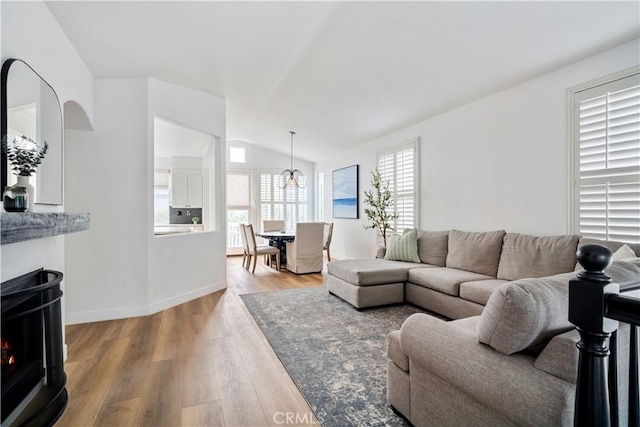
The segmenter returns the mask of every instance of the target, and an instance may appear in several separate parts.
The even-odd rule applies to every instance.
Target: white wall
[[[216,170],[224,168],[225,104],[220,98],[146,79],[99,79],[95,86],[95,111],[93,77],[43,2],[1,2],[2,33],[2,60],[12,57],[25,60],[55,89],[62,104],[68,101],[76,102],[94,122],[94,132],[67,129],[65,137],[65,211],[91,212],[92,222],[90,230],[82,233],[2,246],[2,280],[42,267],[64,271],[65,301],[68,323],[73,323],[146,314],[165,305],[197,297],[202,292],[225,286],[224,232],[206,233],[184,242],[189,236],[176,240],[170,245],[150,245],[152,225],[151,195],[153,167],[152,133],[149,129],[149,114],[157,114],[219,136]],[[166,271],[171,265],[164,258],[176,259],[172,251],[179,252],[176,263],[181,265],[170,275],[155,271],[163,277],[150,276],[149,270],[160,262]],[[224,198],[224,174],[215,177],[212,191]],[[199,248],[198,253],[208,253],[207,259],[187,254],[194,247]],[[215,207],[218,221],[223,217],[218,203]],[[157,106],[153,112],[148,105]],[[62,206],[50,210],[63,210]]]
[[[73,323],[146,314],[148,271],[147,255],[148,251],[147,203],[149,188],[147,184],[148,82],[144,78],[95,79],[94,131],[68,130],[66,134],[66,177],[65,184],[66,208],[71,211],[82,210],[91,212],[91,227],[89,231],[66,236],[67,277],[67,323]]]
[[[59,99],[61,108],[66,101],[73,100],[91,119],[93,112],[93,76],[72,45],[49,10],[43,2],[0,2],[2,36],[1,46],[2,62],[10,58],[22,59],[53,87]],[[64,243],[66,236],[48,238],[2,246],[0,256],[2,260],[1,275],[3,281],[41,267],[62,271],[65,275],[62,285],[65,293],[63,300],[63,309],[68,295]],[[58,206],[35,204],[35,212],[63,211],[71,211],[65,206]],[[78,211],[87,211],[81,207]]]
[[[232,169],[271,170],[269,169],[280,171],[290,168],[290,155],[272,151],[253,144],[242,141],[235,140],[227,142],[226,163],[226,167]],[[233,163],[229,161],[229,156],[228,152],[229,147],[245,147],[246,163]],[[302,171],[306,176],[311,177],[314,169],[313,164],[309,162],[294,158],[294,168]]]
[[[203,193],[204,197],[203,202],[203,212],[213,212],[213,207],[217,202],[215,198],[216,191],[216,184],[215,179],[216,175],[215,171],[216,157],[219,157],[219,148],[220,140],[217,138],[214,144],[208,144],[205,152],[203,156]],[[213,215],[205,215],[202,219],[204,230],[210,230],[214,229],[214,225],[218,223],[217,218],[214,218]],[[219,224],[221,230],[225,226]],[[225,201],[226,199],[226,192],[222,191],[225,195]],[[226,181],[226,176],[224,178]]]
[[[170,169],[172,165],[171,160],[171,158],[165,157],[155,157],[154,160],[154,168],[163,169]]]
[[[44,2],[39,1],[19,2],[1,2],[0,7],[2,11],[2,61],[9,58],[22,59],[44,78],[55,90],[62,105],[67,101],[72,100],[78,103],[85,111],[90,119],[93,117],[93,76],[80,57],[47,7]]]
[[[65,272],[64,254],[64,240],[65,236],[55,236],[42,239],[38,239],[4,245],[1,246],[1,251],[2,267],[0,270],[1,281],[5,281],[30,272],[40,268]]]
[[[259,191],[260,187],[259,178],[259,172],[264,171],[271,171],[277,173],[290,168],[291,164],[291,156],[266,149],[257,145],[237,140],[227,142],[226,155],[226,165],[227,169],[245,170],[251,170],[253,179],[253,192],[254,216],[259,215],[258,209],[259,205]],[[314,220],[313,216],[315,211],[313,198],[315,182],[314,167],[312,163],[294,158],[294,169],[298,169],[308,178],[309,200],[308,209],[310,222]],[[229,161],[229,147],[245,147],[245,163],[233,163]],[[254,223],[258,218],[253,218]]]
[[[198,91],[155,80],[149,80],[149,116],[150,130],[148,142],[148,158],[151,162],[147,172],[148,192],[147,238],[149,250],[149,303],[152,311],[156,311],[190,300],[226,287],[226,233],[224,225],[225,187],[224,175],[226,108],[224,99]],[[204,207],[212,214],[203,216],[213,218],[212,227],[214,231],[187,235],[153,236],[153,148],[153,120],[155,115],[211,135],[215,138],[214,153],[206,158],[213,160],[214,172],[202,190],[211,193],[215,203]]]
[[[325,220],[331,220],[331,171],[352,164],[360,164],[360,195],[370,187],[370,171],[375,167],[377,150],[419,137],[420,209],[419,228],[432,230],[457,229],[476,231],[499,229],[515,232],[544,235],[568,233],[567,224],[567,89],[571,87],[639,64],[640,43],[637,39],[553,72],[369,142],[336,157],[316,163],[316,172],[325,172]],[[359,220],[335,219],[332,252],[338,258],[371,257],[375,252],[375,231],[362,229],[366,221],[361,203]]]
[[[69,130],[67,134],[68,156],[66,188],[69,209],[84,206],[92,215],[91,231],[69,236],[66,244],[68,281],[67,324],[145,315],[226,287],[225,232],[218,224],[213,224],[217,231],[178,236],[154,237],[153,232],[153,175],[154,165],[153,122],[156,115],[169,119],[217,137],[214,159],[216,171],[213,180],[217,202],[212,209],[216,218],[223,218],[219,211],[224,204],[224,168],[225,104],[222,98],[158,81],[141,78],[115,78],[95,80],[94,132]]]
[[[0,2],[1,54],[2,62],[10,58],[22,59],[54,88],[61,104],[69,100],[73,100],[92,117],[93,105],[93,77],[88,69],[44,3],[37,1],[32,2]],[[61,284],[64,294],[62,301],[63,325],[65,321],[65,311],[68,292],[67,285],[68,281],[65,262],[65,240],[68,236],[57,236],[0,246],[0,273],[2,282],[42,267],[63,272],[65,277]],[[36,205],[35,211],[64,211],[66,206]],[[87,209],[78,209],[85,213]],[[66,356],[66,343],[64,350]]]
[[[182,168],[203,169],[203,157],[185,157],[171,156],[171,166],[174,168]],[[214,139],[212,136],[212,142]]]

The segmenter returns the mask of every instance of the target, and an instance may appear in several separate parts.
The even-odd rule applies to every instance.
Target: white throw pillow
[[[412,229],[410,230],[406,230],[402,236],[397,235],[393,235],[389,237],[388,245],[384,259],[389,260],[412,262],[417,263],[421,262],[418,255],[417,238],[417,229]]]
[[[635,252],[626,244],[624,244],[613,253],[612,259],[613,261],[617,261],[626,259],[631,258],[635,258],[636,256]]]

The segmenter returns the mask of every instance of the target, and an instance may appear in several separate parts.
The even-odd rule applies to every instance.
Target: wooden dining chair
[[[263,220],[263,231],[284,231],[285,227],[285,220]],[[273,257],[274,256],[270,255],[265,257],[265,261],[268,265],[272,265]],[[270,242],[267,238],[264,241],[265,244],[269,244]]]
[[[327,253],[327,258],[329,262],[331,261],[330,252],[330,244],[331,244],[333,228],[334,224],[333,222],[329,223],[324,222],[323,244],[323,248]]]
[[[266,245],[257,246],[252,224],[245,225],[245,233],[248,244],[249,258],[249,264],[253,259],[253,263],[251,272],[255,274],[255,270],[257,262],[257,257],[260,255],[266,255],[270,256],[272,254],[276,256],[276,267],[279,272],[280,268],[280,251],[278,248]],[[248,270],[248,264],[247,267]]]
[[[240,233],[242,241],[243,247],[243,255],[242,266],[248,269],[250,260],[249,249],[249,247],[246,235],[246,230],[245,232],[246,225],[242,223],[240,225],[239,223],[240,229]]]

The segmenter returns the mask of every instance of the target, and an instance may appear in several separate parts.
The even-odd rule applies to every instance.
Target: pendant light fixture
[[[306,184],[302,182],[301,178],[305,178],[301,171],[293,168],[293,138],[296,133],[294,131],[290,131],[291,137],[291,158],[290,169],[286,169],[281,173],[281,177],[282,189],[286,188],[287,186],[291,187],[306,188]]]

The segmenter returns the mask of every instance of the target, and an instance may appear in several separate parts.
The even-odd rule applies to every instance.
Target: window
[[[315,204],[316,210],[316,221],[320,222],[324,221],[324,174],[325,173],[321,172],[316,174],[316,200]]]
[[[574,230],[583,236],[600,239],[640,243],[640,73],[621,78],[611,79],[607,82],[592,85],[593,87],[570,91],[573,95],[573,157],[574,167],[573,204]]]
[[[243,147],[230,147],[229,150],[229,156],[230,162],[235,163],[244,163],[246,162],[245,155],[245,148]]]
[[[154,174],[154,223],[159,224],[168,224],[169,222],[169,179],[170,177],[168,169],[155,169]]]
[[[296,223],[309,221],[308,209],[309,203],[308,188],[288,187],[282,189],[279,184],[281,181],[279,173],[260,172],[260,225],[265,220],[285,220],[285,228],[288,230],[295,230]],[[307,185],[308,181],[306,176],[301,177],[301,184]]]
[[[251,184],[252,176],[251,171],[241,170],[228,170],[226,183],[227,189],[226,193],[227,205],[227,252],[231,254],[240,252],[238,248],[242,248],[242,239],[240,233],[240,223],[250,223],[251,216]]]
[[[417,151],[418,143],[417,139],[387,150],[379,151],[377,166],[382,179],[389,182],[389,190],[391,191],[394,202],[394,211],[398,213],[398,218],[392,226],[395,231],[401,231],[406,228],[418,228],[418,202],[417,198],[418,190]]]
[[[186,228],[184,222],[192,225],[190,218],[199,217],[198,230],[207,231],[219,229],[221,220],[218,216],[213,178],[216,174],[215,156],[216,148],[220,145],[219,138],[182,124],[154,116],[153,121],[153,160],[154,176],[153,181],[154,221],[159,227],[154,229],[154,235],[166,234],[166,226],[173,220],[174,224],[183,223],[181,228]],[[177,211],[174,217],[170,217],[170,209],[175,208],[179,209],[186,207],[196,209],[181,216]]]

